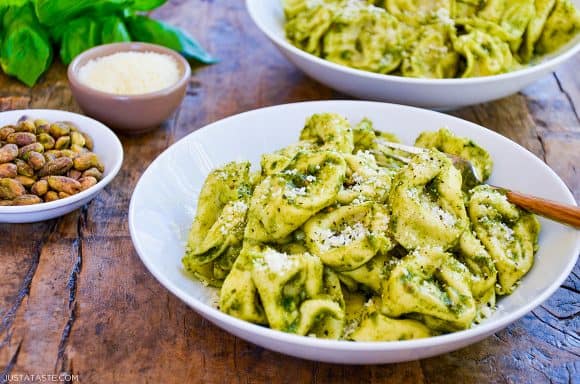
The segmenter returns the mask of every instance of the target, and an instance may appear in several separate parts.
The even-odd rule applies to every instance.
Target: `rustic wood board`
[[[131,243],[127,222],[129,200],[136,181],[153,159],[173,142],[208,123],[239,112],[270,105],[307,100],[347,98],[306,77],[284,59],[250,22],[242,1],[173,1],[157,11],[156,16],[186,28],[222,60],[221,64],[195,69],[183,107],[160,130],[138,137],[121,136],[126,158],[118,177],[89,205],[60,219],[29,225],[0,225],[0,254],[4,271],[0,284],[0,362],[3,375],[70,373],[83,383],[180,383],[184,382],[229,383],[311,382],[468,383],[580,383],[580,263],[558,291],[538,309],[493,336],[460,351],[420,361],[382,366],[343,366],[311,362],[280,355],[235,338],[204,320],[158,284],[141,263]],[[546,162],[563,178],[580,202],[580,55],[555,72],[512,97],[452,112],[458,116],[490,128],[522,144]],[[23,108],[54,108],[80,112],[69,91],[64,67],[57,63],[32,90],[0,74],[0,109]]]

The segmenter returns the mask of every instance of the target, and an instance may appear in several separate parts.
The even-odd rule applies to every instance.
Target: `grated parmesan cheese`
[[[91,60],[79,69],[79,78],[82,83],[96,90],[119,95],[131,95],[151,93],[169,87],[179,81],[180,73],[176,60],[168,55],[152,52],[119,52],[114,54]]]
[[[270,248],[269,248],[263,253],[263,258],[265,262],[268,269],[273,272],[276,273],[282,272],[290,267],[292,263],[287,254],[278,252]]]
[[[321,236],[322,243],[319,248],[324,252],[330,249],[348,245],[355,241],[357,241],[368,235],[369,231],[366,229],[362,223],[358,222],[352,226],[348,226],[344,228],[341,232],[336,234],[332,231],[328,229],[324,229],[319,231],[319,235]]]

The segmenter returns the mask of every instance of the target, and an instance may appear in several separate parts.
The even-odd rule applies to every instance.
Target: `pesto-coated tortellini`
[[[433,148],[442,152],[458,156],[471,162],[477,171],[481,181],[484,181],[488,179],[493,169],[493,161],[488,152],[471,140],[467,138],[457,136],[452,133],[445,127],[437,131],[427,131],[420,134],[415,141],[415,146],[426,148]]]
[[[523,61],[527,62],[531,60],[534,54],[535,45],[542,33],[547,19],[554,7],[556,0],[535,0],[534,2],[535,10],[534,15],[528,24],[526,32],[524,36],[524,41],[519,53],[520,56]]]
[[[320,150],[332,150],[345,153],[351,153],[354,147],[352,129],[350,123],[343,117],[337,114],[329,113],[313,114],[307,121],[300,135],[300,140],[308,140],[318,145]]]
[[[459,56],[454,50],[451,41],[450,34],[456,33],[452,26],[438,24],[440,25],[427,25],[422,27],[412,46],[410,53],[404,60],[402,66],[402,75],[409,77],[432,78],[452,78],[456,75]]]
[[[513,51],[516,52],[521,44],[522,37],[528,25],[535,14],[535,9],[534,0],[512,0],[508,1],[502,0],[488,0],[483,8],[477,15],[483,19],[488,20],[502,29],[501,34],[505,33]]]
[[[461,189],[462,178],[458,170],[454,168],[450,159],[438,151],[424,151],[426,152],[415,156],[408,165],[403,168],[395,176],[389,198],[391,214],[390,226],[396,241],[409,250],[421,247],[437,247],[446,250],[454,246],[467,226],[468,222]]]
[[[288,146],[272,153],[268,153],[261,156],[261,165],[262,175],[266,176],[282,172],[292,161],[295,156],[300,152],[311,150],[316,148],[317,146],[313,141],[307,140],[301,140],[296,143]]]
[[[321,45],[323,37],[332,24],[335,13],[335,9],[330,1],[311,2],[307,0],[284,0],[285,10],[286,14],[289,19],[285,27],[286,35],[290,41],[301,49],[307,52],[318,55],[321,53]]]
[[[264,309],[258,295],[256,286],[252,278],[253,262],[253,254],[259,249],[257,245],[250,242],[246,242],[239,256],[236,260],[231,271],[224,281],[220,291],[219,306],[220,310],[228,314],[243,320],[260,324],[266,324],[268,323]]]
[[[452,8],[452,0],[385,0],[386,8],[393,15],[411,25],[419,25],[443,18],[449,18]],[[442,18],[441,14],[445,15]]]
[[[472,189],[469,204],[469,215],[477,235],[493,259],[498,273],[498,284],[495,291],[501,295],[510,294],[513,290],[522,276],[526,274],[533,265],[533,257],[536,249],[540,226],[536,217],[532,214],[524,211],[511,204],[503,193],[489,186],[483,185]]]
[[[517,64],[512,55],[509,44],[497,37],[476,29],[472,29],[469,33],[460,36],[455,39],[454,44],[455,49],[459,54],[463,56],[466,62],[465,69],[460,77],[474,77],[495,75],[504,73],[510,70]]]
[[[183,263],[186,269],[190,271],[203,281],[209,284],[218,286],[227,274],[240,251],[245,227],[249,200],[252,188],[249,171],[250,167],[250,162],[232,162],[221,168],[214,170],[208,176],[200,192],[196,216],[190,231]]]
[[[355,341],[391,341],[421,338],[469,328],[489,317],[496,305],[496,295],[510,294],[532,266],[540,226],[534,216],[510,204],[502,193],[490,186],[463,183],[454,155],[469,160],[485,179],[492,171],[491,155],[471,140],[456,136],[447,129],[423,133],[416,139],[417,155],[391,148],[390,143],[399,141],[395,135],[377,130],[369,119],[363,119],[354,126],[339,114],[319,113],[307,119],[298,142],[261,157],[261,169],[251,171],[249,162],[232,162],[210,173],[200,191],[196,217],[192,225],[182,265],[204,284],[219,287],[219,309],[234,317],[285,332],[314,337]],[[301,13],[299,0],[294,0],[295,10]]]
[[[469,18],[475,16],[479,10],[482,2],[479,0],[455,0],[453,3],[453,9],[452,14],[454,18]]]
[[[389,317],[398,317],[404,315],[413,314],[423,320],[433,319],[433,324],[442,331],[465,329],[470,327],[476,315],[476,305],[471,290],[471,278],[469,270],[450,254],[434,248],[417,249],[405,256],[390,274],[388,280],[384,282],[381,312]]]
[[[570,0],[385,0],[378,1],[354,0],[283,0],[285,9],[287,38],[299,48],[333,62],[354,68],[372,72],[424,78],[444,78],[490,76],[516,70],[542,56],[555,51],[563,46],[580,33],[580,13]]]
[[[573,3],[569,0],[556,0],[555,6],[544,25],[543,31],[536,45],[535,52],[540,55],[550,53],[556,50],[567,43],[580,32],[580,12],[575,8]]]
[[[418,321],[410,319],[396,319],[388,317],[380,313],[376,307],[375,300],[372,299],[366,303],[361,318],[356,321],[353,325],[353,329],[348,335],[348,339],[355,341],[393,341],[408,340],[428,337],[433,335],[432,331],[422,323]]]
[[[391,182],[394,172],[390,170],[378,166],[374,157],[370,152],[359,152],[355,155],[345,155],[344,158],[347,164],[347,170],[345,182],[343,187],[338,194],[337,199],[341,204],[360,203],[365,201],[386,202],[390,190]]]
[[[363,265],[353,270],[340,272],[339,277],[343,283],[355,291],[359,285],[363,286],[377,293],[381,290],[381,282],[385,277],[385,271],[387,264],[394,262],[393,258],[383,253],[379,253]]]
[[[468,268],[471,274],[471,290],[477,305],[477,313],[474,321],[477,323],[489,316],[495,305],[496,298],[495,287],[497,280],[497,271],[492,258],[474,234],[468,229],[462,235],[458,246],[459,250],[459,255],[458,259]]]
[[[330,212],[316,215],[307,222],[304,227],[306,238],[306,244],[311,252],[321,258],[324,264],[328,265],[340,271],[346,271],[355,269],[366,263],[379,252],[387,252],[393,245],[391,240],[386,234],[389,218],[386,208],[371,202],[354,205],[345,206],[334,209]]]
[[[381,73],[386,73],[390,72],[398,67],[402,58],[402,37],[398,20],[383,9],[367,4],[363,1],[348,1],[337,13],[332,25],[328,30],[323,40],[323,57],[329,61],[359,69]]]
[[[344,318],[344,302],[339,280],[333,272],[323,266],[319,258],[307,253],[290,255],[279,252],[272,248],[266,246],[257,248],[252,254],[253,259],[252,276],[271,328],[302,335],[313,334],[319,337],[337,339],[342,335]]]
[[[266,177],[255,189],[249,205],[248,221],[245,233],[246,238],[256,241],[280,241],[297,229],[312,216],[324,208],[335,203],[337,195],[342,185],[345,176],[346,168],[344,159],[335,152],[326,151],[316,152],[299,152],[284,171]]]

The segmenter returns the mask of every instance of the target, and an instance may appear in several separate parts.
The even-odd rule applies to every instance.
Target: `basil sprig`
[[[150,18],[142,12],[150,11],[164,4],[167,0],[1,0],[0,5],[0,66],[4,72],[17,78],[29,86],[33,86],[49,67],[53,57],[53,49],[55,49],[63,63],[68,64],[79,54],[85,50],[100,44],[129,41],[142,41],[162,45],[180,52],[184,57],[205,64],[211,64],[217,62],[195,39],[186,32],[178,28]]]

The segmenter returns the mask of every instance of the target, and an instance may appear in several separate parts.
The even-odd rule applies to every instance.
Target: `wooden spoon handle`
[[[528,195],[513,191],[505,190],[508,201],[518,206],[534,213],[548,218],[555,221],[580,229],[580,207],[563,204],[550,200]]]

